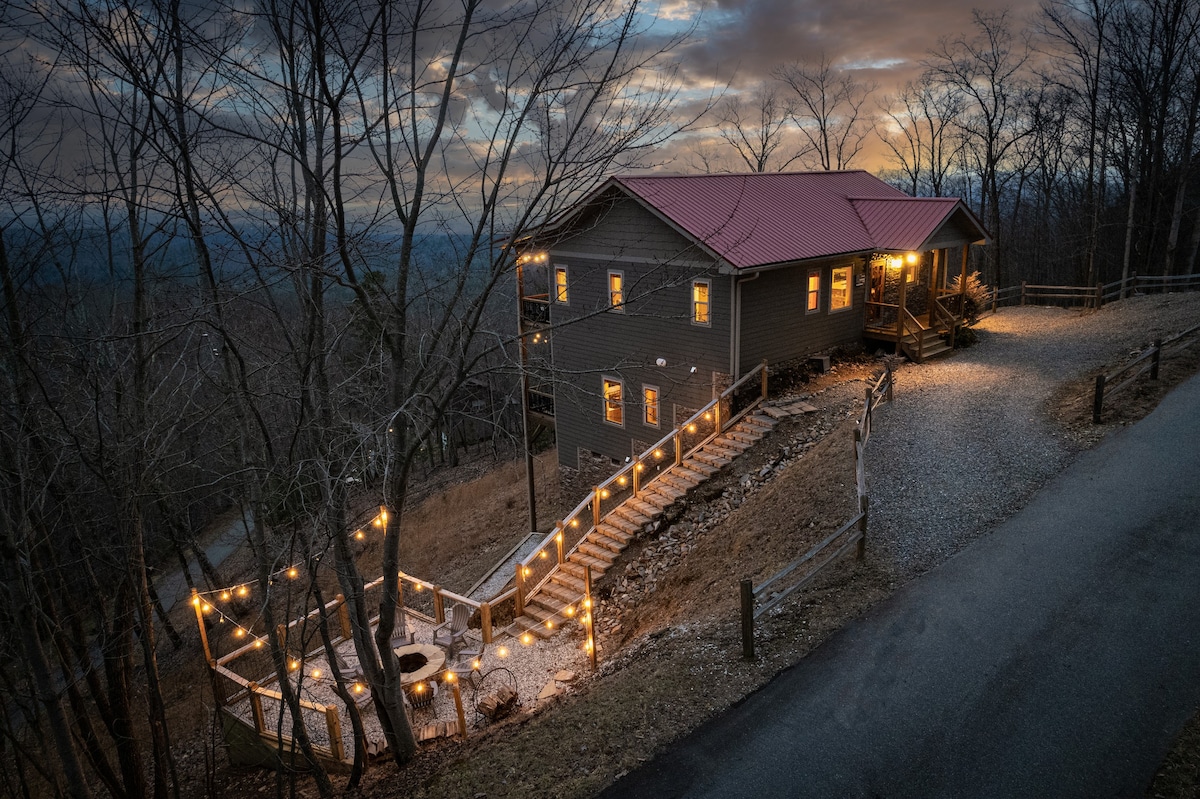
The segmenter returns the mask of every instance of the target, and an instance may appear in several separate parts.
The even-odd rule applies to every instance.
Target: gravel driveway
[[[867,452],[872,552],[904,579],[928,570],[1025,504],[1030,495],[1071,460],[1081,446],[1054,418],[1048,406],[1057,389],[1106,365],[1119,365],[1131,352],[1200,322],[1200,294],[1174,294],[1131,298],[1094,312],[1037,307],[1006,308],[977,324],[979,344],[925,365],[906,365],[897,372],[895,402],[881,407]]]

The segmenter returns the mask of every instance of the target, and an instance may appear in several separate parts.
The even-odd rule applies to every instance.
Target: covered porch
[[[919,251],[874,253],[869,260],[869,276],[865,291],[864,338],[876,342],[894,344],[897,355],[902,353],[918,364],[952,351],[958,330],[965,322],[969,243],[953,249],[961,250],[961,257],[952,259],[953,251],[946,247]],[[957,288],[950,287],[957,278]]]

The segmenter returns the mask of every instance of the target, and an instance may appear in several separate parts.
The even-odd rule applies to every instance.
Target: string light
[[[360,540],[360,541],[365,539],[365,534],[363,530],[360,529],[355,532],[354,536],[356,540]]]
[[[499,646],[497,650],[497,656],[502,659],[507,657],[509,653],[507,648],[503,646]]]
[[[220,593],[220,599],[223,601],[228,601],[231,599],[231,595],[230,591],[226,589]]]
[[[548,554],[547,554],[546,550],[542,549],[544,550],[539,551],[538,557],[541,559],[545,559],[548,558]]]
[[[299,572],[297,568],[293,566],[288,568],[286,572],[287,576],[291,579],[294,579],[298,576]]]
[[[520,640],[522,644],[528,646],[532,644],[533,640],[533,636],[528,632],[526,632],[521,635]]]

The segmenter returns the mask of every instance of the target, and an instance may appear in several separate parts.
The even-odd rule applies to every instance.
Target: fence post
[[[885,363],[886,377],[886,398],[889,403],[893,401],[893,386],[894,380],[893,371],[890,362]]]
[[[1022,280],[1020,284],[1021,291],[1020,298],[1020,305],[1025,307],[1026,303],[1026,281]]]
[[[766,358],[761,363],[761,399],[765,401],[768,396],[768,371]]]
[[[1103,401],[1106,377],[1102,374],[1097,376],[1096,381],[1093,408],[1093,424],[1100,424],[1102,415]]]
[[[754,647],[754,598],[752,581],[748,578],[740,580],[740,596],[743,657],[748,660],[753,660],[755,656]]]
[[[676,427],[674,436],[675,454],[674,465],[679,466],[682,462],[683,453],[682,428]]]
[[[633,477],[632,481],[633,491],[633,496],[637,497],[640,492],[641,462],[640,456],[635,456],[632,462],[632,469]]]
[[[444,598],[441,593],[440,586],[434,585],[432,588],[435,622],[441,624],[445,622],[444,602]]]
[[[480,613],[481,631],[482,639],[484,644],[490,644],[492,640],[491,607],[489,602],[482,601],[479,609]]]
[[[344,745],[342,739],[340,721],[337,707],[331,705],[325,707],[326,720],[332,756],[335,760],[340,761],[345,759]]]
[[[255,732],[261,734],[266,728],[265,716],[262,704],[262,696],[258,693],[259,687],[257,683],[251,681],[249,684],[250,702],[252,711],[252,716]]]
[[[525,598],[525,567],[523,563],[519,561],[516,563],[514,604],[515,602],[514,616],[519,616],[523,614]]]
[[[337,604],[337,611],[339,623],[343,638],[349,640],[352,636],[352,630],[350,620],[349,611],[346,605],[346,600],[343,594],[338,593],[335,598]]]
[[[998,287],[994,287],[992,291],[992,312],[995,313],[998,307],[998,294],[999,290]]]
[[[856,559],[861,561],[865,554],[865,542],[867,531],[867,517],[869,502],[869,497],[865,493],[859,496],[860,512],[861,514],[858,526],[861,537],[858,542],[856,552]]]
[[[199,596],[197,589],[192,588],[192,604],[194,608],[206,663],[212,666],[216,663],[212,657],[206,630],[202,608],[202,601]]]
[[[598,527],[601,520],[601,489],[598,487],[594,487],[593,492],[593,527]]]
[[[1102,284],[1098,280],[1095,290],[1095,300],[1094,307],[1098,310],[1102,307],[1103,299],[1103,289]]]
[[[556,533],[555,537],[557,553],[557,561],[559,565],[563,565],[565,561],[564,552],[564,529],[561,519],[556,525]]]
[[[597,660],[595,630],[595,605],[592,595],[592,588],[591,567],[585,564],[584,569],[584,576],[585,592],[584,603],[586,614],[586,646],[588,651],[590,663],[593,672],[597,671]]]
[[[1151,380],[1158,380],[1160,359],[1162,347],[1162,339],[1158,338],[1153,342],[1154,351],[1151,362],[1150,377]]]

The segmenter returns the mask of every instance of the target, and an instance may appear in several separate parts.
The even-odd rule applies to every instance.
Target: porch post
[[[904,258],[902,256],[899,277],[899,292],[896,331],[896,355],[901,354],[905,325],[906,299],[907,272],[909,267]]]
[[[939,263],[938,254],[939,250],[929,251],[931,262],[931,269],[928,284],[928,294],[927,307],[930,319],[930,327],[938,327],[938,318],[935,307],[937,301],[938,281],[938,275],[939,269],[943,266]]]

